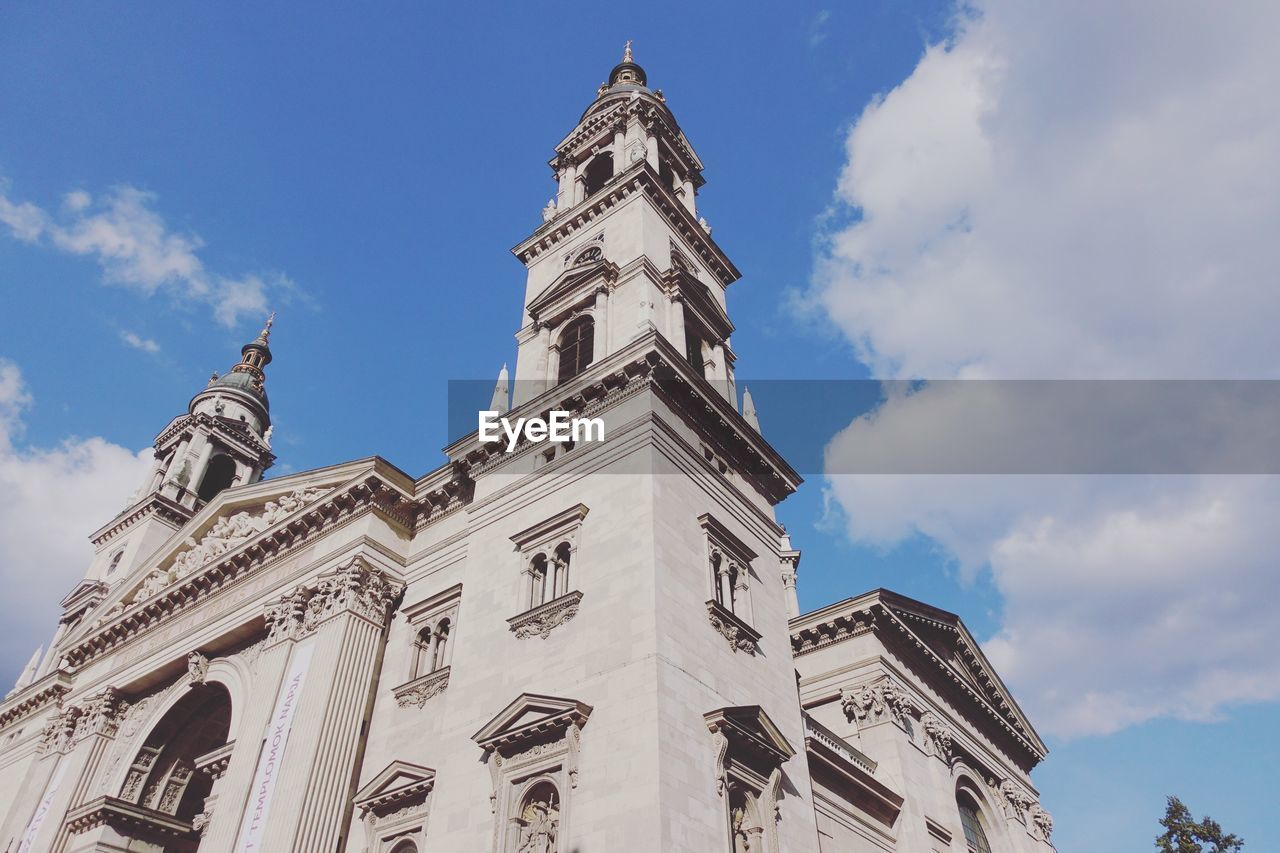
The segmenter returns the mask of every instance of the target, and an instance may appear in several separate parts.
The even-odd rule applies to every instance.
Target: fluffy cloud
[[[50,637],[58,615],[57,602],[71,590],[83,574],[93,551],[86,537],[117,513],[146,474],[149,454],[120,447],[101,438],[69,438],[53,448],[23,446],[23,412],[33,403],[17,364],[0,359],[0,586],[7,592],[0,602],[0,620],[6,627],[0,640],[0,670],[12,683],[34,650],[27,645],[33,637]]]
[[[1280,260],[1280,102],[1274,96],[1273,30],[1280,20],[1275,4],[1021,4],[1007,0],[984,0],[962,10],[948,42],[929,47],[908,79],[865,109],[847,136],[847,162],[836,187],[840,207],[852,215],[829,231],[810,294],[879,375],[938,378],[1276,378],[1280,369],[1272,319],[1280,309],[1274,274]],[[989,571],[1004,597],[1003,625],[986,648],[1045,731],[1066,736],[1105,732],[1160,716],[1210,720],[1233,703],[1280,699],[1280,668],[1272,659],[1280,629],[1259,603],[1274,599],[1280,538],[1269,520],[1280,506],[1280,488],[1273,477],[836,477],[829,484],[856,540],[888,544],[918,532],[930,537],[967,572]],[[878,416],[861,420],[829,448],[832,470],[854,470],[838,454],[857,442],[895,442],[894,399]],[[925,388],[913,401],[912,423],[946,424],[955,402],[943,390]]]
[[[81,189],[66,194],[58,217],[32,203],[11,201],[4,186],[0,184],[0,220],[17,240],[96,259],[106,283],[128,287],[148,296],[164,290],[186,300],[205,302],[211,306],[217,321],[233,327],[243,315],[263,315],[269,299],[288,300],[297,289],[288,278],[280,274],[228,277],[209,271],[197,254],[204,244],[198,236],[173,233],[153,207],[155,195],[127,186],[116,188],[97,200]]]

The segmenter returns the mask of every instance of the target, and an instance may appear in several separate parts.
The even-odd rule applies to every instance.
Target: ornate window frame
[[[776,824],[780,818],[779,804],[782,794],[782,767],[796,752],[759,705],[721,708],[704,714],[704,719],[712,735],[715,748],[714,776],[718,795],[723,799],[726,838],[732,850],[736,834],[742,832],[750,839],[750,850],[759,850],[763,853],[781,853]]]
[[[697,517],[706,541],[705,574],[709,598],[706,603],[709,622],[729,643],[733,651],[754,654],[759,650],[760,633],[751,624],[753,616],[750,593],[751,563],[758,555],[707,512]]]
[[[572,791],[577,785],[581,731],[593,710],[591,706],[577,700],[524,692],[472,737],[482,750],[491,775],[490,803],[494,818],[492,853],[516,853],[520,834],[520,805],[531,789],[543,783],[550,782],[559,794],[559,817],[554,853],[569,853],[573,848],[569,842]]]
[[[586,505],[579,503],[549,518],[510,537],[518,552],[521,566],[518,605],[522,611],[507,620],[511,631],[520,639],[537,635],[545,639],[556,628],[572,619],[577,614],[583,593],[573,586],[581,567],[577,559],[582,524],[589,511]],[[548,592],[545,587],[549,581],[553,588]]]
[[[399,707],[423,707],[427,701],[445,690],[449,683],[452,653],[457,640],[458,618],[463,585],[459,583],[422,601],[402,608],[409,629],[412,646],[407,676],[410,680],[392,689]],[[430,645],[424,648],[420,638],[424,630],[431,635]],[[438,648],[443,628],[445,637],[443,653]]]
[[[435,781],[435,770],[405,761],[397,760],[392,762],[354,795],[353,802],[365,829],[366,841],[365,849],[370,853],[385,853],[396,849],[406,841],[412,842],[416,850],[424,849],[426,825]]]

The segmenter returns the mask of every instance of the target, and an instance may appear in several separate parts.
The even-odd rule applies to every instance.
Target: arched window
[[[441,620],[434,633],[435,642],[434,655],[432,663],[432,671],[439,670],[448,664],[448,646],[451,627],[450,620],[446,618]]]
[[[555,596],[548,595],[549,565],[546,555],[540,553],[531,558],[529,572],[529,586],[530,594],[528,604],[529,609],[537,607]]]
[[[413,679],[425,675],[432,671],[433,657],[431,648],[432,634],[430,627],[426,627],[418,632],[414,644],[414,666],[412,674]]]
[[[986,834],[979,807],[976,802],[969,794],[962,792],[957,797],[957,803],[961,819],[961,824],[969,853],[993,853]]]
[[[403,840],[392,849],[391,853],[417,853],[418,849],[412,840]]]
[[[560,804],[558,792],[554,784],[549,781],[543,781],[532,786],[522,799],[518,815],[514,820],[518,828],[513,853],[555,853],[559,852]]]
[[[601,189],[612,177],[614,173],[613,155],[609,152],[602,152],[594,157],[587,165],[583,174],[585,197],[589,197]]]
[[[723,607],[731,612],[737,613],[741,588],[745,579],[741,567],[722,552],[717,550],[712,552],[710,564],[712,571],[712,581],[714,586],[715,600]]]
[[[112,557],[106,572],[109,577],[117,568],[122,559],[125,550],[121,547]]]
[[[569,591],[568,578],[572,548],[568,542],[562,542],[555,548],[554,565],[554,580],[552,588],[554,598],[565,594]]]
[[[213,457],[210,461],[197,492],[198,497],[203,501],[209,501],[223,490],[232,485],[236,474],[235,463],[229,456],[220,454]]]
[[[603,253],[600,245],[592,245],[585,249],[576,256],[573,262],[573,266],[585,265],[597,262],[603,259]]]
[[[197,769],[197,760],[227,743],[231,713],[230,695],[221,685],[211,683],[192,688],[184,698],[171,708],[150,732],[132,763],[121,790],[120,799],[165,814],[184,822],[191,822],[202,812],[213,783],[212,777]]]
[[[558,382],[564,382],[580,373],[593,361],[594,335],[594,320],[589,316],[582,316],[569,323],[561,335],[559,343],[559,359]]]

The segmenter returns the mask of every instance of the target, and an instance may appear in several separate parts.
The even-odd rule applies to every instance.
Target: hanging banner
[[[268,728],[259,758],[247,811],[244,816],[235,850],[239,853],[257,853],[263,849],[262,842],[269,810],[279,777],[283,756],[297,706],[311,661],[314,645],[309,643],[294,649],[289,669],[279,691],[273,715]]]
[[[60,761],[52,778],[47,785],[43,796],[32,818],[28,825],[16,853],[29,853],[33,848],[33,844],[50,809],[54,798],[60,786],[66,771],[66,765],[65,761]]]

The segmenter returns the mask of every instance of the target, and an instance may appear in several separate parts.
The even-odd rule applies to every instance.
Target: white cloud
[[[0,671],[15,679],[37,644],[49,642],[58,614],[57,604],[83,575],[93,552],[86,537],[119,511],[147,472],[149,451],[136,452],[99,438],[69,438],[54,447],[41,448],[22,445],[23,415],[32,402],[18,365],[0,358],[0,587],[6,591],[0,602],[0,623],[6,627],[0,640]]]
[[[1215,378],[1280,376],[1273,318],[1280,312],[1280,240],[1280,101],[1274,97],[1274,33],[1280,7],[1265,3],[1128,5],[1096,2],[1029,6],[1006,0],[982,0],[962,15],[949,42],[928,48],[908,80],[865,109],[847,138],[848,159],[837,186],[838,201],[857,215],[831,231],[810,294],[879,375],[939,378]],[[988,569],[1004,598],[1001,629],[987,648],[1044,731],[1066,736],[1105,732],[1159,716],[1209,720],[1234,703],[1280,699],[1280,667],[1272,660],[1280,629],[1261,604],[1275,598],[1280,537],[1270,520],[1280,506],[1280,485],[1271,477],[893,477],[833,477],[830,487],[856,540],[888,544],[924,532],[968,573]],[[902,421],[887,416],[858,422],[831,450],[871,441],[893,444]],[[927,389],[914,402],[913,423],[947,424],[948,395]]]
[[[204,243],[198,236],[170,231],[162,216],[153,209],[155,195],[129,186],[117,187],[97,200],[81,189],[65,194],[61,214],[57,217],[29,202],[16,202],[7,197],[7,187],[0,184],[0,221],[21,242],[45,245],[75,255],[94,258],[100,266],[104,282],[127,287],[149,297],[162,289],[183,299],[209,303],[217,320],[228,327],[236,325],[243,315],[257,317],[265,313],[269,300],[288,301],[297,290],[283,274],[228,277],[208,270],[198,254]]]
[[[120,333],[120,338],[122,342],[131,347],[150,354],[158,353],[161,349],[159,344],[151,338],[144,338],[131,331],[123,330]]]

